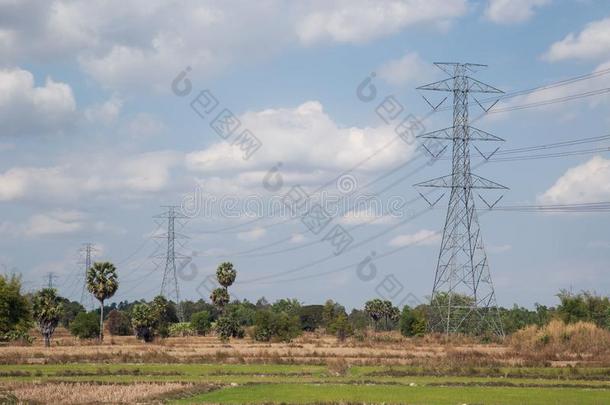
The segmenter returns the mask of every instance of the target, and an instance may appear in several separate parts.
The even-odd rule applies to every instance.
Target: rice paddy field
[[[575,355],[560,359],[547,359],[516,352],[513,347],[502,342],[482,344],[464,338],[445,341],[429,337],[409,339],[388,333],[370,337],[363,341],[351,340],[341,343],[331,337],[308,334],[291,343],[261,343],[245,339],[223,344],[214,337],[169,338],[152,344],[144,344],[130,337],[110,338],[102,345],[82,342],[68,336],[59,337],[49,349],[37,345],[0,347],[0,403],[92,404],[96,403],[191,404],[451,404],[610,404],[610,365],[605,357],[586,357]]]

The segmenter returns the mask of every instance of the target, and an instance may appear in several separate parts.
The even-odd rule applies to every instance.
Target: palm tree
[[[228,262],[222,262],[218,267],[216,273],[217,279],[220,284],[227,290],[233,283],[236,277],[236,271],[232,263]]]
[[[373,299],[365,303],[365,307],[364,309],[366,313],[367,313],[374,323],[374,328],[376,332],[378,328],[378,322],[384,314],[384,305],[382,300],[378,299]]]
[[[60,320],[63,310],[63,306],[61,302],[61,298],[57,296],[55,288],[44,288],[35,294],[32,299],[32,304],[33,314],[39,325],[40,330],[43,337],[46,347],[50,347],[51,338]]]
[[[90,293],[100,301],[100,306],[101,310],[100,315],[100,332],[99,339],[100,343],[103,342],[103,329],[104,307],[104,301],[114,295],[118,288],[118,278],[116,268],[112,263],[106,262],[96,262],[87,272],[87,288]]]

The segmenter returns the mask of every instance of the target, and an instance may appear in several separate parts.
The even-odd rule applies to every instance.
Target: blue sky
[[[385,96],[394,95],[407,113],[422,118],[429,108],[415,87],[445,77],[431,62],[444,61],[484,63],[490,66],[475,77],[509,93],[610,68],[610,9],[605,1],[499,0],[262,1],[253,6],[246,2],[132,2],[0,2],[0,116],[4,124],[0,145],[1,264],[22,273],[26,289],[40,288],[47,272],[54,271],[61,294],[79,300],[83,273],[78,251],[84,241],[98,246],[96,259],[116,262],[122,283],[115,299],[149,298],[159,292],[163,273],[149,256],[160,253],[151,236],[162,234],[153,218],[167,204],[180,204],[199,187],[209,198],[267,202],[274,194],[263,187],[262,178],[280,161],[284,185],[276,194],[281,197],[297,184],[310,193],[322,187],[330,196],[342,196],[335,179],[347,170],[358,195],[384,190],[379,201],[416,199],[415,183],[449,173],[450,163],[443,159],[406,178],[419,161],[398,168],[415,157],[414,147],[401,141],[384,150],[382,146],[395,137],[392,126],[383,122],[374,110]],[[180,287],[183,298],[208,298],[203,282],[220,261],[231,259],[239,273],[234,295],[247,299],[295,297],[310,304],[332,297],[350,308],[380,295],[399,303],[414,297],[422,301],[431,291],[447,197],[412,221],[405,218],[428,207],[420,198],[393,216],[336,215],[331,223],[349,229],[357,247],[334,257],[331,246],[299,221],[266,215],[254,222],[249,217],[195,216],[180,231],[189,237],[180,251],[192,258],[193,277],[181,276]],[[480,218],[499,304],[553,304],[560,288],[593,290],[606,295],[610,290],[608,218],[605,213],[560,214],[490,211]],[[555,158],[487,163],[476,172],[509,187],[500,205],[567,204],[610,200],[610,160],[607,153],[600,152]],[[608,95],[598,95],[536,108],[488,114],[475,125],[505,139],[504,150],[608,135]],[[261,148],[245,161],[239,148],[221,138],[188,105],[205,88],[263,143]],[[610,74],[600,74],[596,77],[503,100],[495,108],[500,109],[610,88]],[[379,97],[367,104],[356,97],[356,88],[372,71]],[[172,93],[171,81],[189,65],[190,95],[181,98]],[[451,126],[451,114],[445,110],[423,121],[427,131]],[[357,275],[357,263],[373,263],[378,273],[368,282]],[[606,147],[606,141],[552,150],[556,152]],[[386,257],[382,255],[401,245],[406,248]],[[392,279],[402,286],[387,292]],[[379,150],[365,165],[357,164]],[[473,104],[470,116],[481,114]]]

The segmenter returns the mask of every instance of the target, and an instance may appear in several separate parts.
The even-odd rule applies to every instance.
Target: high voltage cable
[[[566,85],[610,73],[610,68],[604,70],[574,77],[543,85],[527,89],[505,94],[503,96],[492,98],[493,100],[510,98],[519,95],[532,93]],[[610,92],[610,88],[595,91],[582,93],[539,102],[488,111],[487,113],[498,113],[553,104]],[[396,142],[401,137],[397,136],[351,168],[344,171],[330,181],[317,188],[312,194],[314,194],[322,190],[337,181],[340,177],[353,171],[364,164],[390,146]],[[242,228],[265,219],[269,217],[261,217],[248,221],[244,223],[209,231],[205,231],[202,233],[225,233],[225,231]],[[446,109],[447,107],[429,111],[419,122],[424,121],[436,112]],[[294,218],[289,219],[268,225],[265,227],[271,227],[292,221]]]

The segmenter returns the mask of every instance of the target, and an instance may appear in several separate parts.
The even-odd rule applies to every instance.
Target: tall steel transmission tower
[[[473,194],[477,190],[506,190],[504,186],[471,173],[470,147],[472,141],[503,141],[503,139],[469,125],[469,98],[473,99],[486,113],[495,103],[485,109],[472,93],[487,93],[496,94],[504,92],[468,76],[485,65],[454,63],[434,63],[449,76],[447,79],[419,87],[422,90],[449,92],[453,94],[453,126],[417,136],[425,142],[452,141],[452,174],[420,183],[415,186],[446,188],[450,190],[450,195],[431,298],[430,330],[445,333],[477,333],[490,332],[503,335],[503,329],[500,320],[487,257],[484,247]],[[473,147],[487,160],[494,152],[485,156],[474,144]],[[490,205],[479,193],[480,197],[490,209],[500,200]]]
[[[94,306],[93,295],[88,291],[87,286],[87,274],[88,270],[92,267],[92,254],[96,251],[94,243],[83,243],[83,247],[78,251],[82,254],[80,264],[84,266],[82,289],[80,302],[83,307],[88,310],[92,310]]]
[[[179,206],[161,206],[167,210],[153,218],[167,219],[167,232],[155,237],[165,239],[167,244],[165,254],[161,256],[154,256],[158,258],[164,258],[164,270],[160,294],[169,300],[174,301],[177,309],[177,314],[180,321],[184,321],[183,309],[180,300],[180,292],[175,261],[184,257],[184,256],[176,252],[176,240],[185,238],[185,236],[176,232],[176,220],[188,218],[179,211]]]

